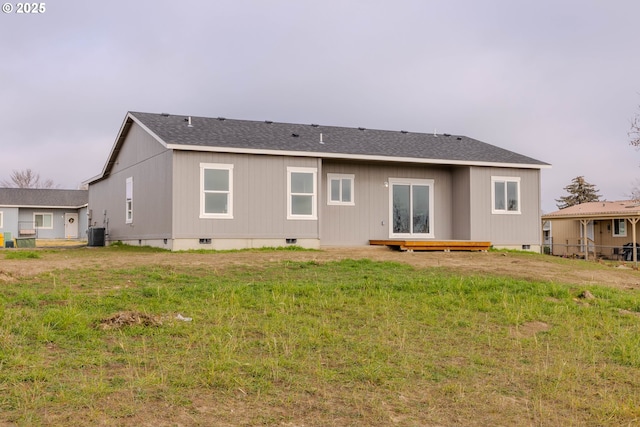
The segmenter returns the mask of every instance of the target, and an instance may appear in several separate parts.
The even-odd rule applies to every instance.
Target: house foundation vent
[[[210,238],[200,238],[199,240],[199,244],[210,244],[212,243],[212,239]]]
[[[286,244],[295,244],[297,243],[297,239],[295,238],[286,238]]]

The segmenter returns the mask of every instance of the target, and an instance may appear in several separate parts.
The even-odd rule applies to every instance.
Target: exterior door
[[[68,239],[78,239],[78,233],[79,229],[78,222],[79,217],[77,213],[65,213],[65,237]]]
[[[403,237],[432,238],[434,234],[433,231],[433,217],[432,213],[433,199],[433,180],[395,179],[390,179],[390,197],[391,205],[390,214],[391,218],[390,225],[390,237]]]

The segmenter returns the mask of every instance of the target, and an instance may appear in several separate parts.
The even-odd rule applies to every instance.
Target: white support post
[[[585,260],[589,260],[588,253],[589,247],[588,243],[587,226],[589,222],[589,220],[587,220],[581,219],[580,222],[583,229],[583,231],[582,236],[583,236],[582,240],[585,252]]]
[[[640,219],[640,218],[628,218],[632,225],[632,240],[633,260],[634,264],[637,268],[638,262],[637,256],[636,241],[636,224]]]

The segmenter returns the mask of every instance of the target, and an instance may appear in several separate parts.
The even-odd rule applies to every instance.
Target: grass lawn
[[[593,286],[577,287],[555,282],[534,282],[494,276],[470,276],[439,268],[421,269],[398,263],[363,260],[274,262],[214,267],[216,254],[211,252],[212,263],[192,265],[153,264],[122,268],[108,268],[88,263],[85,269],[57,270],[0,284],[0,425],[262,425],[305,426],[392,425],[485,426],[632,425],[640,423],[640,302],[635,291]],[[22,256],[25,263],[42,261],[47,252]],[[585,290],[595,298],[581,298]]]

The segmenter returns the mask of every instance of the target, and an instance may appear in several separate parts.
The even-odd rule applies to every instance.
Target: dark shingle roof
[[[0,188],[0,206],[37,207],[69,207],[77,208],[88,204],[88,190],[41,189],[7,188]]]
[[[531,167],[546,167],[547,163],[464,136],[441,134],[435,135],[431,134],[305,124],[296,124],[197,117],[191,117],[192,127],[188,126],[188,116],[131,112],[130,115],[173,148],[216,147],[226,149],[315,153],[320,157],[360,156],[364,158],[379,157],[403,159],[430,160],[441,162],[521,165]]]

